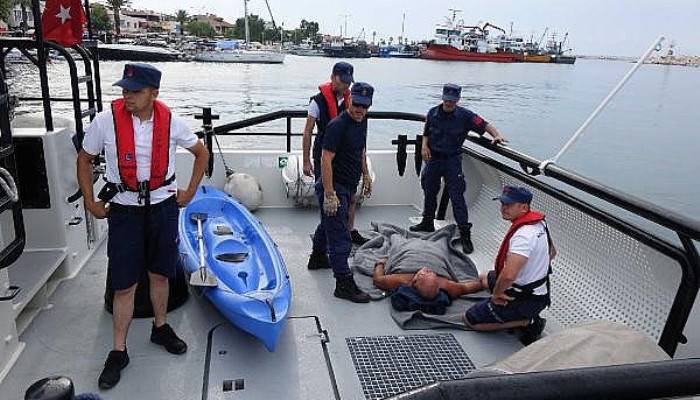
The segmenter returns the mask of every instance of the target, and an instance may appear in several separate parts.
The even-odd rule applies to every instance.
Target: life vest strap
[[[151,191],[168,185],[174,182],[176,178],[176,174],[174,174],[170,177],[163,181],[162,185],[154,189],[150,189],[148,180],[140,182],[138,182],[137,190],[130,189],[123,183],[110,182],[105,178],[106,183],[105,183],[104,187],[98,196],[102,201],[109,202],[117,193],[132,192],[139,193],[138,201],[140,203],[145,200],[145,205],[150,205],[150,193]],[[107,194],[106,196],[101,194]]]

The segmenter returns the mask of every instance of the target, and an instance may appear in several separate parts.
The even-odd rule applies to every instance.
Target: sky
[[[700,55],[700,0],[671,0],[667,2],[644,0],[479,0],[464,1],[422,0],[358,0],[341,2],[330,0],[269,0],[276,23],[283,23],[286,29],[297,27],[303,18],[319,22],[322,33],[339,34],[347,16],[347,31],[352,36],[358,36],[364,27],[367,41],[371,41],[373,32],[377,32],[377,38],[397,37],[401,35],[402,16],[405,12],[405,36],[412,40],[430,39],[435,24],[443,21],[450,14],[449,9],[460,9],[459,17],[468,25],[490,22],[509,31],[512,22],[514,32],[526,38],[539,38],[546,27],[560,35],[568,31],[570,44],[576,54],[640,56],[659,35],[667,38],[664,45],[674,44],[676,54]],[[232,22],[243,15],[243,0],[168,0],[132,0],[133,7],[171,13],[178,9],[185,9],[191,14],[214,13]],[[248,0],[249,12],[270,20],[264,0]]]

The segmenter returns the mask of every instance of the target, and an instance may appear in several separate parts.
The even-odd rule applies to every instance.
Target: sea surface
[[[575,65],[442,62],[416,59],[393,59],[374,58],[353,60],[356,81],[370,82],[376,89],[372,110],[423,113],[440,102],[441,86],[448,81],[463,86],[462,105],[474,111],[493,124],[510,140],[509,146],[540,159],[552,157],[631,67],[632,63],[578,59]],[[695,219],[700,205],[700,131],[698,123],[700,83],[700,69],[675,66],[644,65],[589,128],[584,137],[559,160],[559,164],[581,174]],[[284,65],[211,64],[205,63],[154,63],[163,73],[160,97],[196,130],[201,122],[192,117],[209,106],[220,118],[218,125],[282,109],[304,109],[320,83],[328,79],[335,59],[311,57],[287,56]],[[388,149],[397,134],[418,135],[422,127],[419,123],[374,121],[370,125],[368,149]],[[13,65],[11,91],[39,96],[38,78],[32,65]],[[124,62],[102,62],[100,66],[104,100],[110,100],[120,95],[120,89],[110,85],[120,78]],[[248,136],[223,140],[224,146],[246,148],[284,148],[284,139]],[[67,63],[57,62],[49,67],[52,97],[69,96]],[[258,130],[284,132],[284,121],[267,124]],[[39,111],[39,103],[22,103],[18,114]],[[69,111],[70,103],[55,103],[56,113]],[[303,120],[296,120],[293,125],[294,132],[301,132]]]

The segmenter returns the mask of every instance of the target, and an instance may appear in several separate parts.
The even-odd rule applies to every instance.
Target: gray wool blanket
[[[375,264],[379,259],[386,258],[385,273],[414,273],[426,266],[432,269],[440,276],[456,281],[465,281],[477,279],[478,271],[469,257],[456,247],[460,235],[455,224],[448,225],[432,233],[415,233],[390,224],[372,222],[371,240],[356,250],[352,262],[355,280],[360,288],[368,293],[373,300],[380,300],[392,294],[375,287],[372,281],[372,276]],[[454,300],[444,315],[427,314],[420,311],[397,311],[389,305],[392,317],[398,325],[407,330],[421,329],[450,328],[466,329],[462,317],[467,308],[477,300],[484,297],[483,293]]]

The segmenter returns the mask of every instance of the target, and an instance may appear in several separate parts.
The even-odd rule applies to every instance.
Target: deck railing
[[[677,262],[682,272],[682,276],[657,345],[673,357],[679,343],[687,343],[683,331],[700,288],[700,257],[694,242],[700,241],[700,222],[688,218],[580,175],[554,164],[549,164],[543,172],[538,170],[541,161],[508,147],[492,145],[486,138],[469,136],[468,140],[475,146],[465,146],[462,151],[468,156],[485,163],[514,178],[527,184],[646,245]],[[211,152],[213,136],[274,136],[286,138],[286,152],[292,151],[291,138],[303,135],[292,131],[292,120],[307,118],[306,110],[283,110],[213,127],[211,109],[207,109],[199,118],[203,120],[204,129],[197,134],[204,139]],[[680,246],[670,242],[657,234],[627,221],[583,199],[535,178],[539,173],[586,193],[604,202],[635,214],[657,226],[674,231],[680,241]],[[396,112],[368,112],[368,119],[423,122],[426,118],[421,114]],[[281,119],[286,120],[286,132],[239,132],[242,129]],[[506,162],[477,151],[478,147],[486,149],[518,164],[522,171],[511,166]],[[402,140],[403,152],[407,145],[414,145],[421,140],[418,134],[416,140]]]

